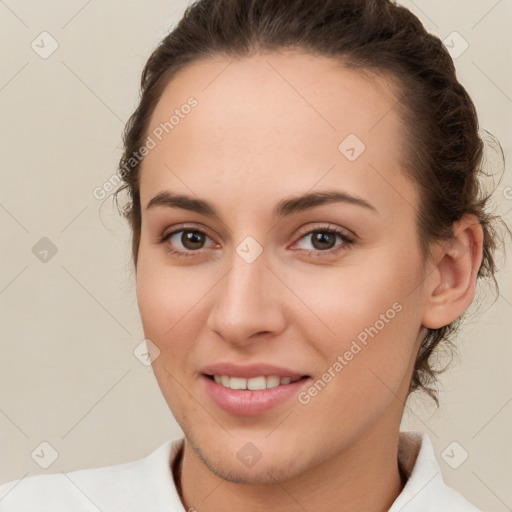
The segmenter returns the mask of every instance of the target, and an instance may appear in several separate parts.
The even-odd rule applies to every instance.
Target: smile
[[[309,376],[283,376],[273,375],[265,376],[261,375],[248,378],[214,374],[202,374],[200,381],[202,382],[204,392],[215,405],[227,413],[236,416],[255,416],[269,412],[279,406],[296,405],[296,400],[292,400],[305,387],[311,379]]]
[[[218,384],[230,389],[241,390],[262,390],[277,387],[281,385],[286,385],[298,381],[302,377],[281,377],[276,375],[268,376],[258,376],[250,378],[234,377],[223,375],[212,375],[211,377]]]

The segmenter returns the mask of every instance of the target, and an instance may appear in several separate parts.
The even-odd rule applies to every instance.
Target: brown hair
[[[419,240],[424,254],[428,255],[431,241],[450,239],[454,223],[467,213],[473,214],[479,219],[484,231],[483,261],[477,275],[494,277],[495,267],[493,255],[496,244],[493,217],[486,213],[487,198],[483,195],[478,179],[479,167],[482,157],[483,143],[478,133],[477,115],[472,100],[457,79],[452,59],[440,40],[427,32],[417,17],[405,8],[386,0],[199,0],[188,7],[179,23],[161,42],[149,58],[142,72],[140,103],[126,125],[124,136],[124,153],[120,161],[120,173],[124,182],[114,195],[127,188],[130,198],[122,213],[129,221],[132,232],[132,257],[136,269],[141,227],[141,211],[139,191],[140,162],[132,157],[145,144],[151,116],[164,88],[179,70],[201,59],[221,55],[231,58],[243,58],[260,51],[275,51],[292,49],[333,58],[350,68],[386,74],[399,85],[396,106],[407,128],[404,132],[408,149],[406,165],[411,178],[419,188],[421,200],[418,216]],[[422,343],[411,379],[409,392],[419,389],[427,393],[438,406],[437,391],[431,387],[436,383],[436,374],[445,370],[435,370],[430,360],[437,345],[443,340],[447,342],[460,323],[459,319],[439,329],[429,329]]]

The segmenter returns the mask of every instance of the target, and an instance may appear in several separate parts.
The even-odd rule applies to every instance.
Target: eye
[[[347,233],[338,228],[327,226],[320,226],[312,230],[310,230],[301,237],[298,243],[300,249],[308,251],[312,255],[327,255],[336,253],[340,250],[348,248],[355,241]],[[311,247],[307,247],[308,243],[301,243],[302,240],[309,241]],[[337,241],[342,242],[336,245]]]
[[[204,232],[196,228],[187,228],[183,227],[180,229],[164,235],[159,238],[158,242],[164,244],[167,251],[182,256],[192,256],[198,253],[201,249],[205,248],[205,243],[210,237]]]

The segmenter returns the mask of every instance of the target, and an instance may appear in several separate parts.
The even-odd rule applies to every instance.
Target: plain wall
[[[109,199],[103,202],[92,194],[114,175],[121,152],[121,131],[137,103],[141,68],[155,45],[181,16],[187,3],[183,0],[110,1],[56,0],[43,2],[12,0],[0,3],[0,107],[1,111],[0,254],[0,483],[30,475],[114,464],[143,457],[165,441],[181,435],[150,370],[132,354],[144,338],[136,304],[128,228]],[[510,262],[498,276],[502,294],[491,307],[489,298],[457,338],[460,357],[440,379],[440,410],[420,395],[412,397],[406,407],[402,428],[422,430],[430,435],[447,482],[480,508],[494,512],[512,509],[512,444],[510,440],[512,413],[511,353],[512,288]],[[497,136],[507,157],[512,154],[512,59],[511,2],[492,0],[419,0],[401,2],[419,16],[428,29],[458,48],[464,43],[451,33],[458,32],[470,46],[455,61],[459,78],[477,105],[481,126]],[[495,193],[498,211],[509,222],[512,199],[512,176],[509,167]],[[58,451],[58,459],[45,471],[35,463],[30,454],[46,440]],[[441,454],[455,440],[457,458],[465,449],[470,457],[454,470]],[[35,39],[39,52],[50,51],[52,42],[42,31],[46,31],[59,43],[55,53],[44,59],[30,46]],[[46,263],[33,253],[49,250]],[[489,161],[498,173],[501,167],[491,156]]]

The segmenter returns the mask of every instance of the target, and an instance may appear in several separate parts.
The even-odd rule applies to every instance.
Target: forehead
[[[141,202],[146,205],[150,195],[171,187],[200,193],[235,186],[241,193],[258,191],[277,196],[307,190],[322,179],[324,185],[344,184],[357,195],[364,190],[382,192],[383,180],[387,180],[392,187],[411,187],[401,172],[404,150],[401,135],[403,126],[396,110],[397,99],[393,88],[394,82],[382,75],[348,69],[333,59],[294,52],[260,54],[240,59],[217,57],[196,62],[180,71],[166,87],[151,117],[147,134],[154,139],[156,144],[143,161],[141,176]],[[189,103],[193,97],[196,105],[192,108],[182,108]]]

